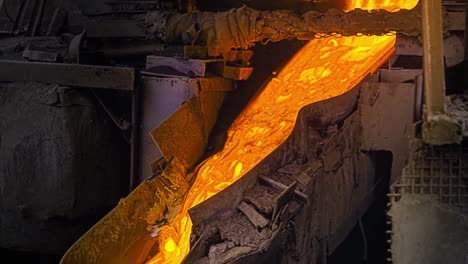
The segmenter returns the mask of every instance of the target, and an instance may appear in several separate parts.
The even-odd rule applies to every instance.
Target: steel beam
[[[465,51],[464,60],[465,60],[464,65],[464,72],[465,76],[464,81],[464,89],[465,93],[468,93],[468,34],[465,32],[465,46],[464,53]],[[465,31],[468,29],[468,0],[465,4]]]
[[[21,82],[28,81],[44,83],[49,83],[70,86],[124,90],[134,90],[135,69],[130,68],[74,64],[54,63],[32,62],[0,60],[0,81],[10,82],[17,81]]]
[[[442,5],[441,0],[432,0],[430,1],[422,1],[421,12],[422,10],[423,47],[424,51],[423,61],[424,65],[425,91],[427,111],[433,114],[443,114],[446,112],[445,101],[445,72],[444,61],[443,36]]]
[[[438,145],[460,143],[462,139],[461,134],[461,125],[454,119],[447,114],[447,110],[445,102],[446,98],[445,89],[445,75],[443,33],[442,4],[441,0],[421,1],[423,44],[424,54],[423,58],[424,72],[424,81],[425,109],[423,121],[423,131],[422,136],[424,141],[429,144]]]

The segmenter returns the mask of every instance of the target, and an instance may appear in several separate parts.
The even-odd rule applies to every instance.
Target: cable
[[[358,222],[360,228],[361,234],[363,241],[363,263],[365,263],[367,262],[368,252],[368,247],[366,235],[362,222],[362,218],[360,218],[359,217]]]
[[[13,17],[11,17],[7,8],[7,1],[5,0],[3,3],[3,8],[5,16],[7,17],[9,21],[15,24],[17,22],[13,19],[11,18]]]

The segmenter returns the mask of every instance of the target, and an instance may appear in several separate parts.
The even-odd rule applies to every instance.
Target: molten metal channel
[[[357,8],[365,10],[384,9],[391,12],[396,12],[402,9],[413,9],[418,3],[418,1],[412,0],[347,0],[345,4],[346,6],[345,11],[349,11],[353,9],[357,9]]]
[[[201,203],[229,186],[253,168],[262,160],[284,142],[293,129],[299,110],[306,105],[341,95],[356,86],[366,75],[375,70],[393,54],[396,36],[356,36],[354,37],[332,38],[312,40],[295,55],[282,70],[278,76],[270,81],[261,93],[257,95],[235,121],[228,131],[228,136],[223,150],[210,158],[197,170],[199,172],[193,185],[187,196],[182,209],[173,221],[161,228],[159,238],[160,246],[158,254],[147,263],[181,263],[190,250],[190,238],[192,223],[188,214],[189,209]],[[378,1],[360,0],[351,0],[346,3],[348,11],[356,8],[367,9],[385,9],[392,12],[414,8],[418,2],[417,0],[382,0]]]
[[[270,81],[260,94],[255,97],[235,121],[228,132],[228,136],[223,150],[208,159],[197,171],[199,172],[193,185],[186,197],[183,208],[171,223],[162,227],[158,237],[160,244],[159,253],[147,263],[181,263],[190,250],[190,237],[192,224],[188,214],[188,210],[228,187],[257,165],[262,160],[284,142],[293,129],[299,110],[309,104],[341,95],[356,86],[366,75],[375,70],[391,55],[394,49],[395,36],[364,36],[360,37],[328,38],[310,41],[290,60],[277,77]]]

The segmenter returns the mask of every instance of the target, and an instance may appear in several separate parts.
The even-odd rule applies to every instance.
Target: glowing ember
[[[246,108],[235,121],[229,130],[226,142],[222,151],[205,161],[198,171],[195,182],[186,197],[183,208],[172,222],[162,227],[158,237],[160,244],[159,253],[147,263],[181,263],[190,250],[190,238],[192,223],[188,214],[189,209],[201,203],[229,186],[248,172],[286,140],[293,128],[299,110],[306,105],[341,95],[356,86],[369,72],[374,70],[384,62],[393,51],[395,42],[395,36],[362,36],[358,37],[332,38],[312,40],[298,52],[281,71]],[[367,9],[385,8],[392,12],[402,8],[412,8],[417,4],[417,0],[385,0],[379,1],[353,0],[347,7]]]
[[[413,9],[417,4],[419,0],[346,0],[346,6],[345,11],[348,11],[359,8],[364,10],[383,9],[388,10],[386,11],[394,12],[398,11],[402,9]]]

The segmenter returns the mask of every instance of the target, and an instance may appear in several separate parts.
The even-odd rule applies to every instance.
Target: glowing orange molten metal
[[[359,8],[364,10],[383,9],[388,10],[386,11],[394,12],[398,11],[402,9],[410,9],[414,8],[417,4],[419,0],[346,0],[346,6],[345,11],[348,11]]]
[[[299,110],[306,105],[341,95],[356,86],[369,72],[374,70],[387,60],[393,51],[396,38],[392,36],[363,36],[359,37],[329,38],[312,40],[297,53],[282,70],[250,103],[235,121],[229,130],[227,140],[222,151],[205,161],[198,171],[195,182],[186,197],[183,207],[180,212],[172,222],[162,227],[158,236],[160,244],[159,253],[147,263],[181,263],[190,250],[190,239],[192,223],[188,214],[189,209],[201,203],[229,186],[253,168],[287,139],[293,128]],[[382,8],[389,7],[388,11],[395,11],[395,7],[399,8],[413,8],[418,0],[395,0],[369,1],[361,1],[353,0],[350,7],[371,8]]]
[[[394,48],[395,36],[371,36],[367,37],[330,38],[311,41],[298,52],[281,71],[248,106],[235,121],[229,130],[227,140],[223,150],[210,158],[200,167],[199,172],[193,185],[186,198],[183,208],[174,221],[160,230],[160,252],[148,263],[180,263],[189,251],[192,224],[187,211],[221,191],[240,178],[274,150],[288,137],[292,130],[299,110],[306,105],[319,101],[338,96],[348,91],[356,85],[371,71],[385,61]]]

